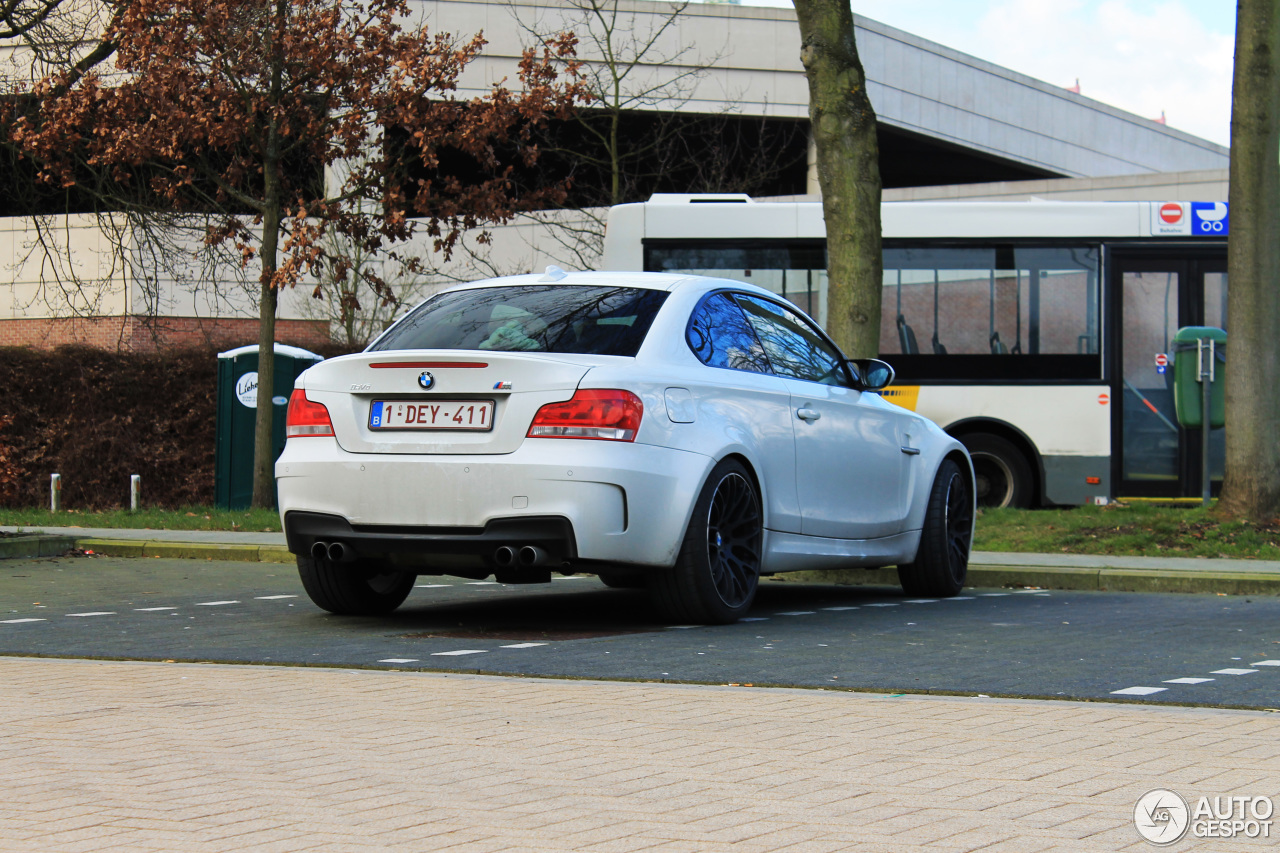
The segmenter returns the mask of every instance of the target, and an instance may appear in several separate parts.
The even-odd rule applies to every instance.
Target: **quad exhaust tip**
[[[356,553],[353,549],[341,542],[333,542],[315,541],[311,548],[311,556],[316,559],[323,559],[335,562],[348,562],[356,559]]]
[[[550,555],[540,547],[533,545],[526,545],[518,548],[506,545],[497,548],[494,553],[493,558],[496,565],[502,568],[521,567],[532,567],[544,565],[550,561]]]

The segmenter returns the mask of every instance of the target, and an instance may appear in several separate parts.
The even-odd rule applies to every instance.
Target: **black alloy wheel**
[[[967,576],[967,566],[971,546],[974,515],[974,499],[967,480],[958,463],[952,459],[946,459],[941,464],[931,489],[918,551],[915,561],[898,566],[899,581],[908,595],[935,597],[949,597],[957,595],[964,587]]]
[[[655,604],[666,618],[698,624],[727,624],[736,621],[750,609],[758,587],[763,555],[763,512],[758,490],[748,469],[736,459],[725,459],[712,470],[696,502],[675,566],[652,574],[649,589]]]

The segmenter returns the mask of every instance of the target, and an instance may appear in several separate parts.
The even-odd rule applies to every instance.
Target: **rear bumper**
[[[349,543],[356,553],[490,557],[498,547],[532,544],[566,560],[657,566],[672,566],[685,532],[692,506],[714,460],[698,454],[647,445],[568,440],[530,440],[514,453],[487,455],[352,454],[341,449],[332,438],[290,439],[276,466],[280,510],[291,552],[308,555],[316,541]]]
[[[284,525],[289,551],[303,555],[312,554],[316,544],[340,543],[357,556],[384,556],[404,554],[423,556],[475,556],[490,561],[498,548],[506,546],[517,550],[526,546],[535,546],[544,550],[557,563],[576,559],[578,555],[572,527],[568,519],[555,517],[522,517],[495,519],[480,528],[466,528],[362,525],[355,528],[342,516],[292,510],[284,516]]]

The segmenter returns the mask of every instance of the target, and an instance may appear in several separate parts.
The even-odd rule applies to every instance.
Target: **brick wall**
[[[144,353],[170,349],[211,348],[222,349],[257,343],[259,321],[248,318],[200,318],[127,316],[123,317],[11,319],[0,319],[0,346],[26,346],[42,350],[75,343],[115,351]],[[276,325],[276,341],[313,350],[328,350],[332,344],[325,321],[279,319]]]

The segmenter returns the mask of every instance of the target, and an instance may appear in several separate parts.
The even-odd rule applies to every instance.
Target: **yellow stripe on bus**
[[[897,405],[912,411],[916,410],[920,390],[920,386],[889,386],[880,392],[883,398]]]

